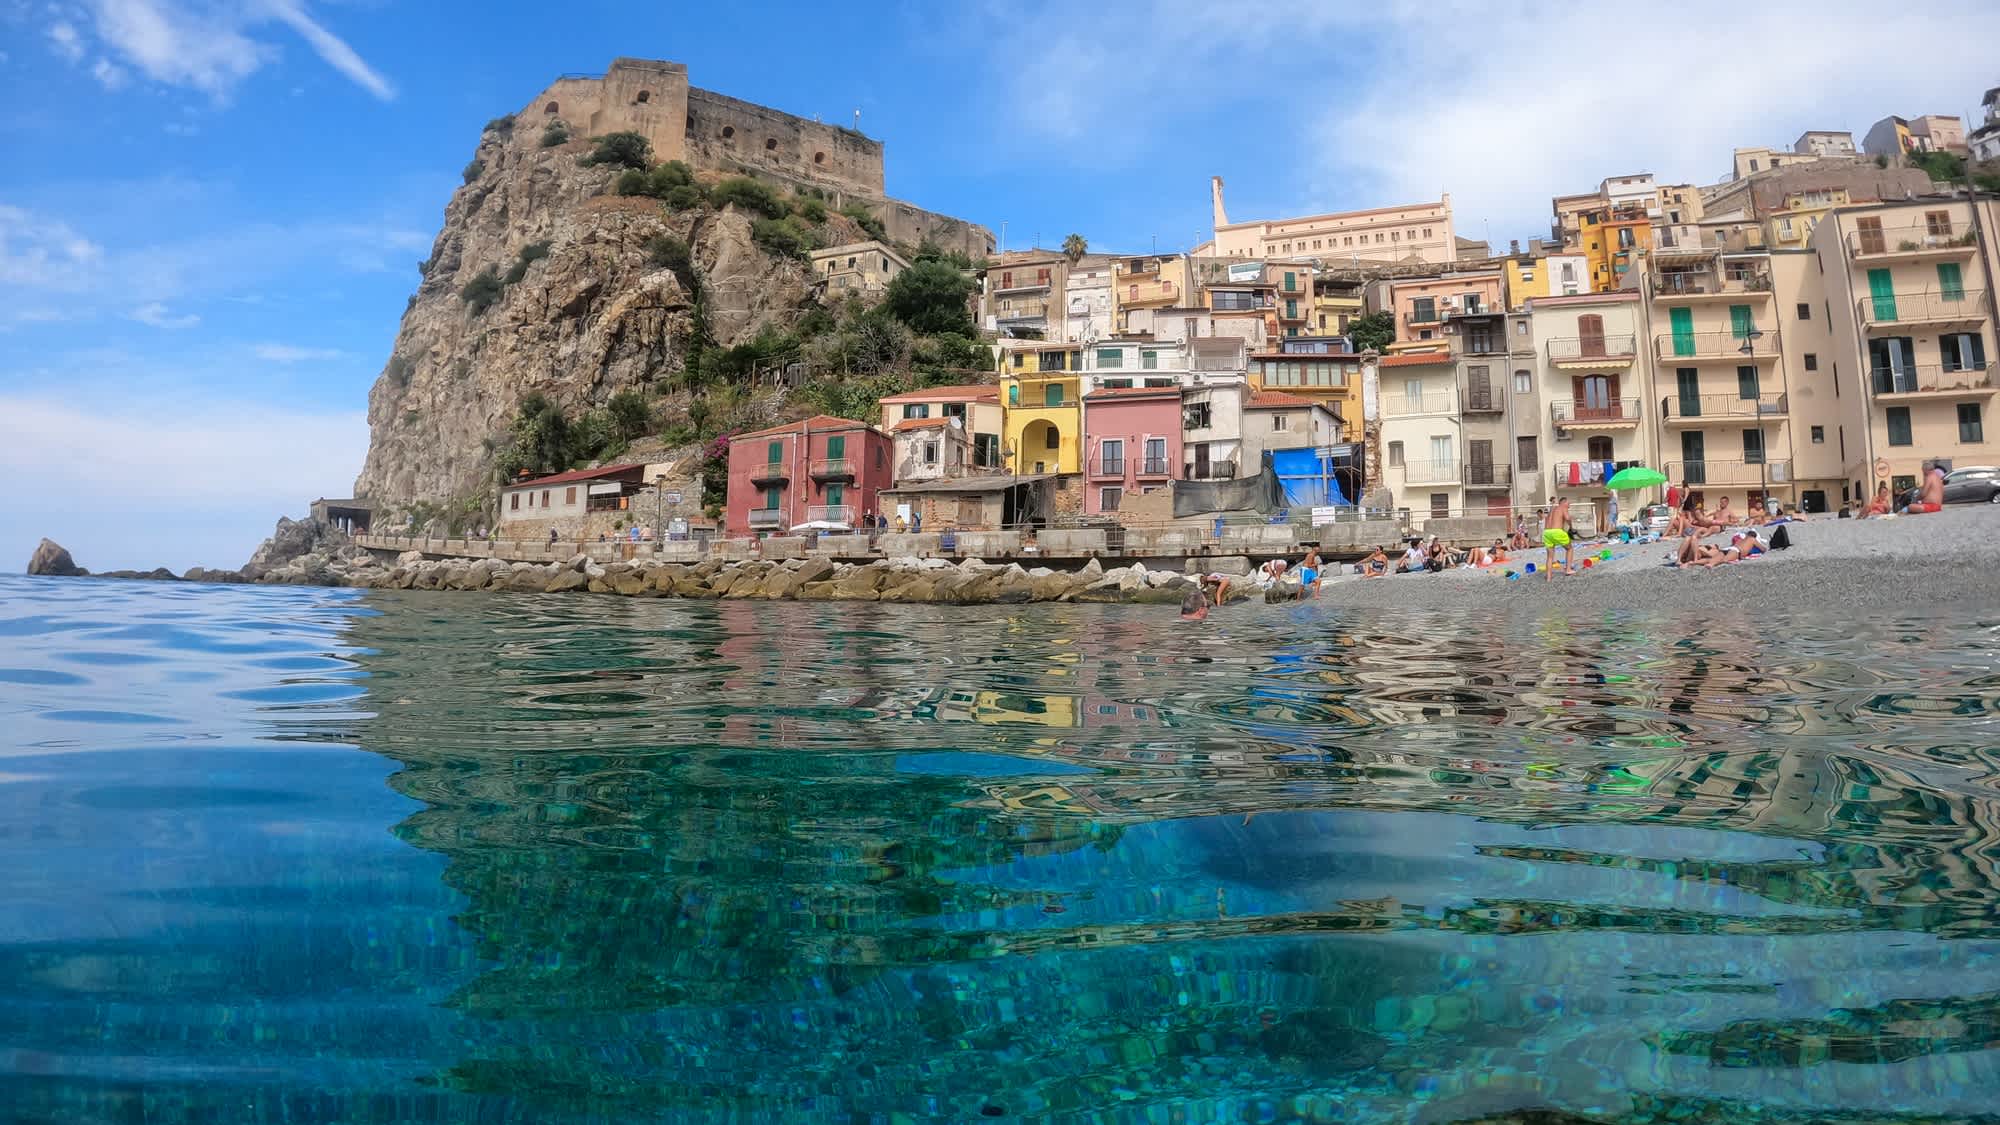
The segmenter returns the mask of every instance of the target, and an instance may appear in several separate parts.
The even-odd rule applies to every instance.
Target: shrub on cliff
[[[505,137],[511,136],[516,120],[514,115],[510,114],[488,120],[482,132],[496,132]]]
[[[718,207],[732,204],[771,219],[783,218],[789,212],[786,204],[770,187],[752,178],[740,176],[724,180],[709,191],[709,198]]]
[[[464,184],[469,184],[478,179],[483,173],[485,169],[485,162],[481,159],[474,159],[466,165],[462,172],[462,180]]]
[[[579,162],[585,166],[616,165],[635,170],[645,170],[650,166],[652,153],[649,140],[637,132],[620,131],[595,138],[596,148]]]
[[[533,262],[548,256],[550,244],[546,240],[526,245],[518,252],[517,259],[503,279],[503,285],[512,285],[522,280]]]
[[[776,256],[807,260],[812,250],[817,249],[817,240],[811,231],[797,219],[788,217],[783,219],[758,218],[752,222],[752,240],[766,251]]]
[[[607,404],[606,409],[613,431],[617,437],[628,442],[641,436],[650,430],[653,420],[652,408],[644,395],[635,390],[628,389],[616,393]]]
[[[669,209],[676,211],[686,211],[706,205],[709,199],[698,185],[684,185],[673,188],[662,197],[664,202]]]
[[[790,204],[794,213],[805,220],[816,224],[826,222],[828,212],[823,202],[818,198],[802,195],[794,197]]]
[[[691,170],[685,163],[678,161],[667,161],[649,170],[631,168],[620,174],[614,184],[614,190],[617,194],[629,196],[644,196],[662,199],[676,210],[685,210],[706,202],[706,196],[699,184],[694,181]]]
[[[851,202],[841,208],[840,213],[856,223],[873,240],[887,242],[888,238],[885,226],[860,202]]]
[[[496,302],[503,293],[505,287],[497,273],[492,267],[488,267],[477,275],[461,289],[461,297],[475,316],[482,314]]]
[[[553,121],[545,129],[540,140],[540,147],[545,149],[556,147],[565,143],[570,139],[569,131],[566,125],[560,121]]]
[[[933,260],[914,264],[893,279],[887,288],[882,306],[889,314],[919,334],[950,333],[967,337],[976,336],[976,330],[968,305],[974,284],[958,270],[941,261]]]
[[[699,296],[699,282],[690,248],[686,242],[670,234],[660,233],[650,238],[645,245],[649,263],[654,266],[671,270],[684,288],[692,295]]]

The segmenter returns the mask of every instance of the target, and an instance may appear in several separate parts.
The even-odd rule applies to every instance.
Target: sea
[[[3,577],[0,591],[0,1121],[44,1123],[759,1122],[1928,1122],[1994,1120],[2000,1090],[2000,602],[1868,621],[1811,603],[1703,612],[1479,613],[1239,604],[1187,625],[1167,606],[956,607],[336,590]]]

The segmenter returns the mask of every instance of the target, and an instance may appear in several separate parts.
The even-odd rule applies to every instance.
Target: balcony
[[[777,460],[753,467],[748,475],[752,484],[761,485],[784,485],[789,483],[791,472],[789,460]]]
[[[1668,461],[1663,471],[1671,482],[1684,482],[1691,487],[1735,487],[1756,488],[1787,483],[1791,477],[1788,461],[1772,459],[1763,461],[1711,460],[1700,461]]]
[[[1121,456],[1114,458],[1099,457],[1090,459],[1089,474],[1092,478],[1125,479],[1127,460]]]
[[[1139,465],[1138,475],[1143,478],[1149,478],[1170,477],[1170,472],[1168,459],[1161,457],[1150,457],[1142,460]]]
[[[1946,369],[1938,365],[1919,365],[1898,370],[1877,367],[1870,372],[1871,391],[1877,397],[1891,402],[1904,400],[1981,398],[1991,395],[1994,387],[1992,367]]]
[[[1021,301],[1011,302],[1011,308],[996,308],[994,315],[999,322],[1006,323],[1040,319],[1044,319],[1048,316],[1050,302],[1045,301]]]
[[[1494,415],[1505,414],[1505,397],[1500,394],[1489,392],[1483,395],[1470,393],[1465,398],[1461,413],[1466,416]]]
[[[1121,281],[1158,277],[1160,272],[1160,260],[1156,258],[1149,259],[1130,259],[1121,261],[1118,265],[1116,276]]]
[[[1501,308],[1481,302],[1463,302],[1446,306],[1441,310],[1445,319],[1489,318],[1501,316],[1505,312]]]
[[[1685,271],[1656,271],[1652,278],[1656,301],[1673,304],[1692,304],[1706,302],[1758,303],[1770,297],[1774,287],[1768,269],[1762,266],[1730,265],[1719,276],[1713,268]]]
[[[1191,463],[1185,466],[1182,479],[1191,481],[1212,480],[1234,480],[1239,469],[1234,461],[1211,461],[1207,466],[1201,466]]]
[[[1443,322],[1443,312],[1434,307],[1428,310],[1420,309],[1414,309],[1405,313],[1402,319],[1404,324],[1414,327],[1430,327],[1441,326]]]
[[[1550,338],[1546,344],[1547,356],[1554,367],[1569,369],[1605,369],[1630,366],[1636,357],[1636,337],[1633,333],[1587,337],[1574,336]]]
[[[1288,302],[1280,302],[1277,307],[1277,313],[1280,320],[1287,322],[1305,322],[1311,320],[1311,311],[1309,306],[1298,304],[1296,298]]]
[[[1949,292],[1927,290],[1916,292],[1903,292],[1866,296],[1857,301],[1857,315],[1867,331],[1886,331],[1905,328],[1975,328],[1985,320],[1984,308],[1985,292],[1978,290],[1961,290]]]
[[[1011,411],[1028,411],[1074,409],[1079,406],[1079,399],[1072,395],[1066,394],[1060,398],[1050,402],[1045,396],[1035,396],[1031,399],[1026,397],[1018,404],[1010,403],[1007,409]]]
[[[1461,464],[1455,460],[1440,461],[1432,460],[1408,460],[1403,467],[1406,484],[1427,485],[1458,484],[1461,474]]]
[[[1455,395],[1448,390],[1414,396],[1384,396],[1382,402],[1384,413],[1390,416],[1448,415],[1456,412]]]
[[[1847,235],[1846,241],[1850,258],[1856,261],[1907,261],[1969,259],[1977,252],[1977,237],[1973,231],[1959,229],[1948,223],[1935,230],[1927,224],[1912,224],[1875,231],[1855,231]]]
[[[1640,418],[1641,402],[1636,398],[1621,398],[1598,404],[1585,404],[1572,400],[1551,402],[1550,407],[1552,424],[1558,430],[1606,430],[1635,428]]]
[[[810,476],[816,481],[851,480],[855,477],[855,462],[846,458],[834,458],[814,461],[811,466]]]
[[[1663,407],[1663,423],[1669,427],[1689,427],[1711,425],[1739,425],[1749,422],[1782,420],[1789,415],[1786,395],[1747,399],[1735,394],[1699,394],[1694,396],[1666,395]]]
[[[989,291],[995,295],[1032,292],[1050,290],[1052,280],[1043,278],[1030,281],[1025,280],[1020,284],[1008,284],[1004,283]]]
[[[789,526],[789,520],[786,511],[781,508],[761,508],[750,510],[748,514],[748,526],[753,531],[786,530]]]
[[[1774,360],[1778,354],[1775,334],[1768,332],[1754,338],[1741,336],[1729,331],[1720,332],[1667,333],[1656,336],[1656,357],[1663,362],[1695,363],[1706,362],[1726,362],[1738,364]]]
[[[1513,481],[1513,466],[1505,464],[1468,464],[1464,467],[1463,484],[1470,487],[1511,488]]]
[[[855,507],[851,505],[808,505],[807,510],[807,522],[823,522],[852,528],[855,517]]]

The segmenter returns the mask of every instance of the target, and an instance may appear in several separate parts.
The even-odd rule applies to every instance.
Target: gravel
[[[1507,580],[1499,568],[1363,579],[1346,566],[1323,582],[1321,600],[1337,606],[1435,608],[1503,606],[1531,612],[1542,608],[1689,611],[1708,609],[1809,608],[1848,616],[1920,608],[1962,607],[1972,603],[2000,606],[2000,569],[1994,552],[2000,548],[2000,505],[1966,505],[1927,515],[1861,521],[1822,517],[1787,525],[1793,547],[1715,569],[1665,567],[1679,543],[1579,545],[1577,563],[1609,546],[1614,556],[1572,576],[1543,577],[1542,550],[1519,554],[1510,568],[1522,572],[1521,562],[1535,562],[1538,573]],[[1709,538],[1726,546],[1727,533]]]

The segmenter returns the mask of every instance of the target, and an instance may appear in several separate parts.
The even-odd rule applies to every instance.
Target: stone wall
[[[691,88],[687,97],[684,158],[696,168],[771,174],[817,186],[855,192],[878,199],[884,197],[883,144],[850,129],[809,120],[709,91]]]

